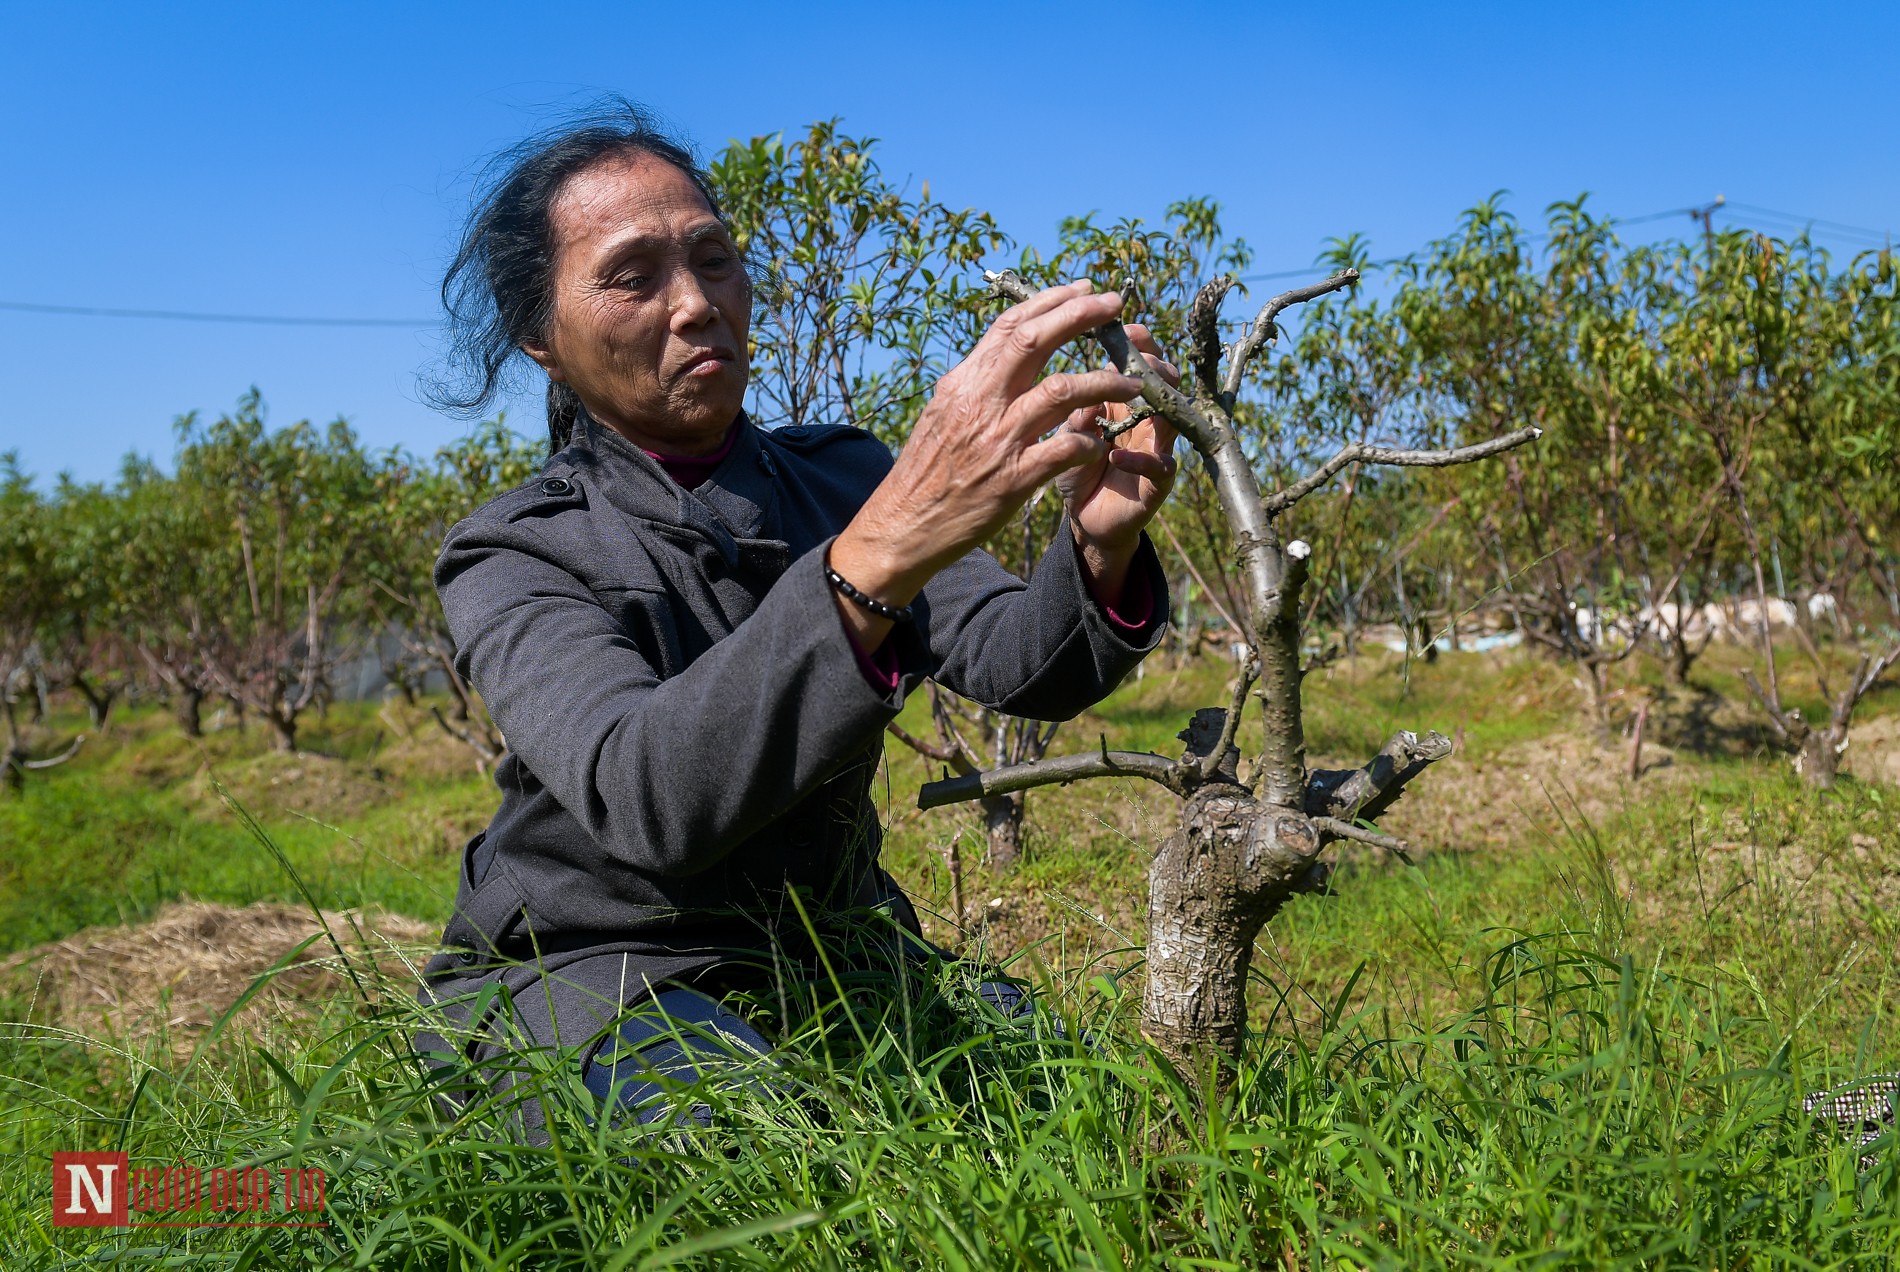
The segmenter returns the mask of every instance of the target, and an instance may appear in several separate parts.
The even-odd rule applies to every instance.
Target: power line
[[[1700,221],[1713,212],[1739,210],[1758,217],[1765,217],[1807,227],[1819,227],[1830,232],[1867,238],[1883,245],[1892,241],[1892,233],[1820,218],[1801,216],[1755,205],[1728,200],[1719,196],[1717,202],[1707,206],[1678,208],[1627,218],[1609,218],[1608,223],[1614,225],[1636,225],[1689,216]],[[1315,265],[1304,268],[1238,275],[1238,282],[1264,281],[1313,275],[1319,267]],[[1524,236],[1524,242],[1535,243],[1550,239],[1550,234],[1533,234]]]
[[[1746,211],[1754,215],[1776,219],[1811,227],[1820,227],[1828,231],[1863,237],[1882,242],[1890,242],[1893,236],[1891,231],[1878,230],[1815,217],[1806,217],[1746,203],[1731,202],[1728,206]]]
[[[214,313],[168,310],[73,306],[10,301],[0,301],[0,310],[73,316],[106,317],[285,326],[412,328],[432,327],[438,324],[438,319],[322,317]]]
[[[420,329],[438,326],[440,319],[328,317],[240,314],[174,310],[62,305],[0,300],[0,310],[55,315],[278,326],[353,328],[395,328]],[[1873,240],[1883,245],[1892,241],[1892,233],[1814,217],[1806,217],[1741,202],[1724,201],[1708,208],[1678,208],[1627,218],[1611,218],[1609,224],[1636,225],[1689,215],[1700,219],[1720,207],[1795,224]],[[1313,275],[1318,266],[1250,273],[1237,276],[1240,282],[1269,281]],[[1526,242],[1537,242],[1551,237],[1547,234],[1527,235]]]
[[[1634,225],[1696,213],[1694,209],[1680,208],[1628,218],[1611,218],[1609,224]],[[1311,275],[1316,267],[1310,266],[1304,269],[1286,270],[1238,275],[1237,280],[1242,282],[1261,281]],[[1551,236],[1546,234],[1527,235],[1524,241],[1531,242],[1541,241]]]

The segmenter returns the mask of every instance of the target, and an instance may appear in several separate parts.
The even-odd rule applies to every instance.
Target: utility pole
[[[1692,219],[1698,221],[1702,224],[1705,240],[1705,251],[1709,259],[1713,259],[1713,240],[1712,217],[1715,211],[1725,206],[1725,195],[1718,193],[1712,203],[1701,207],[1689,209],[1688,214]]]

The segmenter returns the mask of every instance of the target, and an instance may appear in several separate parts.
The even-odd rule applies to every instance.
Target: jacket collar
[[[737,433],[726,459],[692,492],[680,487],[648,453],[613,430],[595,422],[583,410],[571,444],[550,461],[550,467],[564,461],[580,475],[591,478],[599,494],[626,516],[692,531],[714,542],[728,559],[736,553],[736,540],[752,540],[771,533],[777,495],[776,464],[760,439],[760,431],[742,410],[736,422]]]

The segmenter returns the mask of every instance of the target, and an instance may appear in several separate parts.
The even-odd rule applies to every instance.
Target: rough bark
[[[1838,776],[1839,762],[1846,749],[1845,736],[1836,738],[1836,730],[1811,731],[1795,757],[1794,766],[1807,782],[1818,789],[1830,789]]]
[[[1149,931],[1142,1025],[1151,1042],[1181,1065],[1202,1063],[1211,1048],[1230,1057],[1239,1054],[1247,1023],[1247,981],[1253,944],[1264,924],[1295,894],[1312,886],[1322,837],[1306,816],[1254,800],[1243,788],[1223,784],[1206,787],[1188,800],[1178,829],[1163,842],[1149,870]]]
[[[993,869],[1012,865],[1020,859],[1022,847],[1022,830],[1024,814],[1024,797],[1020,791],[1008,795],[985,798],[980,803],[989,845],[989,857]]]

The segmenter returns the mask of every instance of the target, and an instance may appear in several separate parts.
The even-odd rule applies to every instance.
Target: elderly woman
[[[1145,422],[1108,445],[1100,427],[1138,393],[1138,381],[1112,370],[1041,376],[1055,351],[1120,311],[1121,297],[1081,282],[1048,289],[1002,314],[961,364],[941,379],[896,461],[870,434],[844,425],[761,430],[744,414],[753,282],[706,178],[687,151],[631,108],[513,151],[472,218],[443,290],[481,374],[464,406],[484,405],[510,358],[522,353],[547,375],[551,455],[540,477],[484,506],[447,533],[435,575],[463,674],[480,693],[507,739],[498,812],[464,852],[457,901],[426,991],[452,1009],[473,1059],[504,1041],[579,1046],[588,1085],[625,1104],[652,1094],[642,1075],[688,1071],[724,1043],[763,1050],[759,1031],[714,997],[805,951],[814,915],[878,906],[922,942],[913,908],[879,863],[879,821],[870,794],[885,727],[924,678],[1002,711],[1038,719],[1066,719],[1104,697],[1158,641],[1167,609],[1165,579],[1144,532],[1176,471],[1166,426]],[[1051,480],[1066,501],[1062,530],[1026,584],[979,547]],[[509,988],[506,1016],[468,1020],[469,1005],[494,981]],[[624,1008],[647,1000],[694,1028],[675,1038]],[[1147,333],[1131,326],[1132,338],[1167,375]]]

